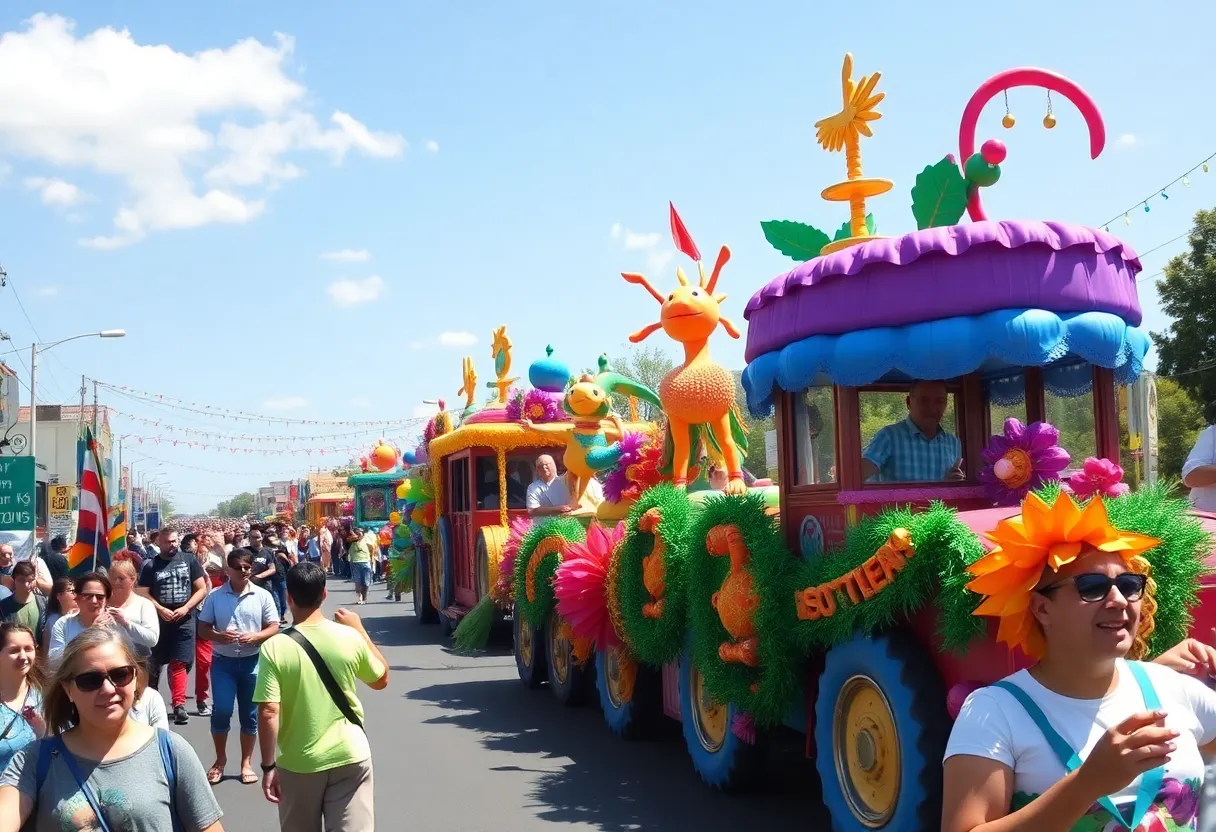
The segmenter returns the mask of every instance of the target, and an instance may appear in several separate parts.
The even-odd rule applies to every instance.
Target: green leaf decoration
[[[831,242],[827,234],[813,226],[791,221],[768,221],[761,224],[765,237],[778,251],[796,261],[806,261],[819,256],[822,248]]]
[[[967,199],[967,181],[950,158],[946,157],[934,165],[926,167],[916,178],[911,194],[913,199],[912,210],[919,229],[957,224],[966,209]]]
[[[851,236],[851,226],[850,221],[846,220],[832,238],[833,242],[845,239]],[[875,234],[876,226],[872,213],[865,216],[866,232],[869,236]]]

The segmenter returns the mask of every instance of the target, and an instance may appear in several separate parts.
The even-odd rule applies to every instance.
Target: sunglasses
[[[1116,588],[1126,601],[1135,602],[1141,598],[1147,583],[1147,576],[1135,573],[1126,573],[1113,577],[1098,573],[1085,573],[1044,587],[1038,592],[1045,594],[1069,582],[1073,583],[1081,600],[1088,603],[1096,603],[1104,601],[1108,596],[1112,587]]]
[[[128,665],[110,669],[106,671],[89,671],[81,673],[75,676],[73,681],[78,690],[86,693],[97,692],[107,678],[116,689],[125,687],[133,682],[136,674],[136,667]]]

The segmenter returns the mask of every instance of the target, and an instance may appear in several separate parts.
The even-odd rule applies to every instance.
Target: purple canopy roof
[[[743,314],[749,322],[745,358],[749,361],[812,335],[833,334],[986,313],[998,309],[1034,308],[1058,312],[1100,311],[1115,314],[1134,327],[1142,321],[1134,277],[1142,268],[1131,248],[1115,236],[1097,229],[1065,223],[1034,221],[985,221],[921,230],[903,236],[872,241],[808,261],[772,281],[753,296]]]

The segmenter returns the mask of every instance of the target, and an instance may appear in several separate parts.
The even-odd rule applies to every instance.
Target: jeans
[[[212,733],[225,735],[229,732],[235,701],[241,732],[247,735],[255,735],[257,731],[257,706],[253,699],[258,667],[258,654],[234,658],[215,653],[211,673],[212,690],[214,698],[210,726]]]
[[[271,593],[276,602],[281,620],[285,620],[287,612],[286,594],[285,581],[275,578],[270,580],[270,587]]]
[[[371,565],[367,563],[354,563],[350,565],[352,579],[356,586],[365,588],[369,587],[372,581],[371,577],[372,575]]]

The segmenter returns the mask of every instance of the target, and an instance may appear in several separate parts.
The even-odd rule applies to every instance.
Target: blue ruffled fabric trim
[[[1148,336],[1112,313],[1094,312],[1060,314],[1038,309],[1014,309],[888,328],[864,330],[835,336],[815,335],[759,357],[748,365],[741,377],[752,416],[762,417],[771,412],[774,386],[796,393],[817,382],[860,387],[888,377],[950,379],[980,370],[1005,399],[1021,392],[1020,367],[1044,367],[1045,388],[1056,395],[1074,396],[1086,393],[1090,382],[1087,363],[1113,369],[1117,384],[1128,385],[1138,377],[1150,345]]]

